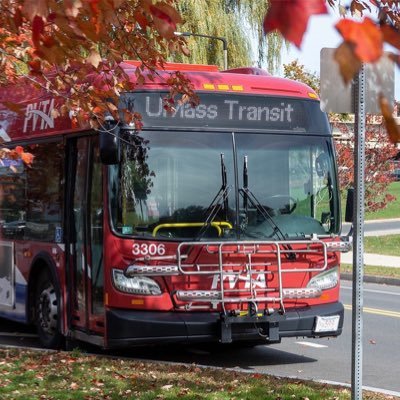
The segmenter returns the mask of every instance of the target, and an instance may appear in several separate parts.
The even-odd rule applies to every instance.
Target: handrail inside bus
[[[214,221],[210,223],[200,222],[177,223],[165,223],[157,225],[153,230],[152,235],[154,238],[160,229],[167,228],[178,228],[199,227],[203,227],[207,225],[210,225],[217,230],[218,234],[218,236],[222,236],[222,231],[221,227],[231,229],[234,227],[229,222],[223,221]]]

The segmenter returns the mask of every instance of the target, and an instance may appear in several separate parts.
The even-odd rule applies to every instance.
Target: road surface
[[[351,379],[351,291],[351,282],[342,282],[342,300],[345,305],[345,321],[344,332],[339,338],[327,339],[284,339],[280,344],[269,346],[257,346],[253,348],[219,348],[203,346],[171,346],[148,348],[117,352],[112,354],[159,361],[183,362],[245,370],[245,371],[285,376],[350,383]],[[400,392],[400,380],[398,379],[400,338],[400,287],[369,284],[364,285],[363,367],[363,385],[391,391]],[[20,325],[0,319],[0,343],[25,346],[39,346],[37,339],[32,330]]]
[[[364,236],[378,236],[400,234],[400,219],[393,219],[391,220],[383,220],[365,221],[364,226]],[[343,223],[342,231],[342,235],[346,235],[349,232],[351,224],[347,223]]]

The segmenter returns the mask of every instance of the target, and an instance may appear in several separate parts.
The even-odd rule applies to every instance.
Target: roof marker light
[[[215,90],[215,85],[213,84],[208,83],[204,83],[203,86],[204,89],[211,90]]]

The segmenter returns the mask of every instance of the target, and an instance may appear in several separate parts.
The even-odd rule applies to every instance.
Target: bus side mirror
[[[113,120],[106,120],[103,124],[101,129],[99,129],[99,138],[100,158],[102,163],[106,165],[114,165],[119,163],[120,159],[120,128],[117,121]]]
[[[351,222],[352,224],[354,215],[353,216],[354,210],[354,188],[349,188],[347,191],[347,196],[345,214],[345,222]]]

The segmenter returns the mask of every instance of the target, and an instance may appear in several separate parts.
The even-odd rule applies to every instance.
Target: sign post
[[[366,112],[365,108],[366,88],[365,65],[363,64],[355,81],[354,89],[354,99],[355,119],[354,134],[355,132],[354,173],[355,191],[353,221],[353,279],[352,302],[352,380],[352,399],[357,400],[362,399],[362,369],[363,349],[362,342],[363,320],[362,310],[363,306],[363,285],[364,251],[363,245],[364,229],[364,197],[365,189],[364,185],[365,165],[365,126]]]
[[[352,308],[352,373],[351,380],[352,400],[362,400],[362,364],[363,348],[362,344],[363,318],[362,314],[363,304],[363,285],[364,251],[363,243],[364,231],[364,199],[365,189],[364,185],[365,167],[365,129],[366,113],[375,114],[380,114],[379,105],[377,99],[380,92],[384,92],[390,103],[394,101],[394,63],[384,56],[378,63],[367,66],[363,64],[355,80],[347,86],[343,84],[338,65],[334,59],[334,53],[336,49],[324,48],[321,52],[321,109],[326,112],[345,113],[355,113],[354,133],[355,137],[354,162],[354,178],[355,192],[353,208],[353,275]]]

